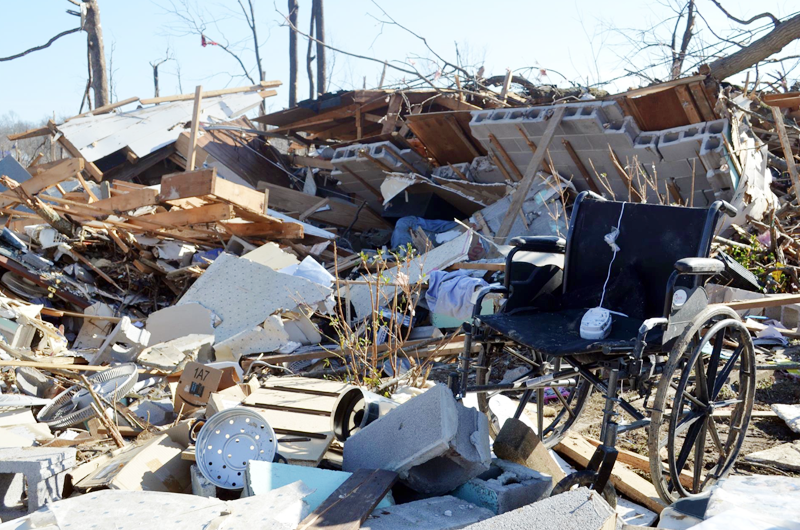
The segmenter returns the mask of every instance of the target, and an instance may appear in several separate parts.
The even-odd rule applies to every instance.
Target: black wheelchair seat
[[[559,356],[602,352],[603,348],[611,348],[623,353],[627,350],[632,350],[635,344],[639,328],[643,320],[612,314],[612,327],[608,338],[597,340],[587,340],[580,337],[580,322],[587,309],[567,309],[562,311],[552,312],[521,311],[480,316],[481,323],[504,336],[518,343],[531,348],[546,356]],[[648,342],[656,346],[661,347],[661,331],[655,328],[648,336]]]

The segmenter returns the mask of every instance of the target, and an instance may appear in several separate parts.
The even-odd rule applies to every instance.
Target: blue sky
[[[534,68],[523,73],[535,79],[542,68],[548,73],[538,81],[567,85],[569,80],[583,84],[625,76],[625,69],[658,62],[664,51],[655,45],[648,55],[632,57],[632,44],[611,28],[647,28],[662,21],[662,37],[668,35],[666,20],[672,15],[664,0],[564,0],[557,2],[514,0],[479,1],[409,0],[394,2],[375,0],[400,23],[426,37],[434,51],[455,62],[457,44],[465,63],[485,66],[486,76],[503,74],[506,68]],[[168,47],[176,59],[161,66],[161,95],[179,93],[178,66],[183,93],[191,92],[198,83],[208,90],[247,84],[237,63],[216,46],[202,47],[198,36],[187,35],[181,21],[167,12],[168,0],[99,0],[109,69],[113,68],[113,79],[116,99],[153,97],[152,69],[149,63],[163,57]],[[0,116],[12,111],[24,119],[37,120],[55,114],[60,117],[77,114],[87,78],[85,33],[78,33],[59,39],[49,48],[10,62],[0,62]],[[384,60],[413,60],[418,69],[432,68],[432,57],[419,40],[396,27],[381,25],[375,18],[385,18],[372,0],[325,0],[327,40],[336,47]],[[0,55],[9,55],[46,42],[53,34],[78,26],[78,19],[64,12],[75,7],[65,0],[0,0]],[[266,78],[288,82],[288,29],[281,26],[287,3],[254,0]],[[187,0],[207,14],[209,37],[240,49],[246,65],[254,65],[250,36],[235,0]],[[367,88],[375,86],[381,74],[381,65],[336,54],[332,62],[331,89],[361,88],[365,76]],[[722,0],[727,9],[743,19],[767,10],[784,17],[800,9],[795,0]],[[719,32],[734,27],[709,0],[697,0],[701,14]],[[306,98],[305,59],[306,40],[299,38],[301,68],[300,100]],[[641,79],[627,76],[606,87],[614,92],[642,84]],[[285,84],[278,96],[267,100],[269,110],[279,110],[288,104]],[[300,0],[300,28],[306,32],[311,0]],[[388,71],[387,82],[400,82],[404,74]],[[655,75],[665,77],[665,68],[650,70]],[[702,21],[697,24],[711,38]],[[796,43],[789,51],[800,52]]]

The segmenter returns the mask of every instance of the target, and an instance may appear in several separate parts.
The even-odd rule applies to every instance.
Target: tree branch
[[[75,33],[81,31],[80,27],[62,32],[50,39],[46,44],[32,48],[18,54],[7,57],[0,58],[0,62],[13,60],[24,56],[30,53],[44,49],[48,47],[54,43],[58,39],[69,34]]]
[[[734,16],[730,13],[722,6],[718,0],[711,0],[728,18],[740,24],[744,25],[748,25],[757,20],[763,18],[769,18],[776,27],[780,25],[781,23],[779,19],[770,13],[766,12],[755,16],[746,21],[738,18]]]

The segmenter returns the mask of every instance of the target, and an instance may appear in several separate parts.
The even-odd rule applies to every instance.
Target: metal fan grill
[[[69,388],[54,398],[52,403],[43,408],[37,416],[37,420],[45,423],[53,428],[62,428],[78,424],[95,416],[95,412],[92,407],[93,399],[89,391],[81,386],[77,385]],[[119,401],[131,391],[138,379],[137,365],[131,363],[126,363],[97,373],[87,377],[89,384],[98,397],[109,402]]]

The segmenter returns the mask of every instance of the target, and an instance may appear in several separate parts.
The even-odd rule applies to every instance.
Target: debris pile
[[[75,528],[90,515],[99,527],[228,528],[476,528],[615,528],[617,523],[644,526],[692,518],[699,528],[718,528],[731,518],[795,525],[799,466],[797,387],[800,328],[800,247],[796,238],[800,181],[780,109],[800,107],[800,95],[768,96],[725,87],[701,75],[614,95],[589,94],[536,104],[508,94],[435,90],[358,90],[333,93],[254,120],[244,117],[281,83],[144,100],[134,98],[9,138],[52,137],[63,158],[24,167],[13,156],[0,160],[0,209],[6,221],[0,235],[0,476],[4,491],[0,528]],[[602,493],[562,479],[591,471],[602,411],[590,405],[572,432],[546,445],[537,433],[542,420],[581,391],[565,376],[516,413],[531,352],[498,354],[484,370],[484,379],[506,385],[505,394],[478,391],[456,400],[452,374],[465,366],[464,358],[481,354],[471,335],[473,316],[499,312],[511,281],[505,274],[519,236],[567,237],[575,198],[584,190],[618,201],[708,208],[717,200],[729,201],[739,213],[719,226],[712,249],[727,271],[706,287],[711,301],[735,309],[755,337],[758,379],[776,390],[757,396],[755,415],[781,433],[772,443],[747,448],[733,475],[710,488],[708,507],[698,513],[681,500],[667,507],[648,478],[650,455],[634,437],[621,436],[617,464]],[[532,251],[531,267],[564,268],[563,254]],[[738,503],[768,488],[777,506],[768,513],[757,502]],[[765,470],[790,477],[756,476]]]

